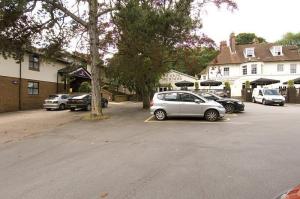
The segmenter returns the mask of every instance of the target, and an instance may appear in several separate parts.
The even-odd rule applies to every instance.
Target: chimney
[[[225,41],[221,41],[220,44],[220,51],[222,52],[223,49],[227,47],[227,42]]]
[[[236,53],[236,38],[234,33],[231,33],[230,36],[230,48],[232,53]]]

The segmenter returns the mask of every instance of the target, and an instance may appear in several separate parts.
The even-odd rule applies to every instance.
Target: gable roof
[[[267,43],[262,43],[258,44],[236,45],[236,52],[232,53],[229,46],[222,46],[220,52],[216,58],[210,63],[210,65],[214,65],[235,64],[239,64],[247,62],[254,62],[258,61],[267,62],[272,62],[293,61],[300,61],[300,57],[299,48],[296,46],[284,46],[282,47],[283,55],[281,56],[273,56],[270,50],[270,48],[274,46],[278,46],[277,44]],[[247,58],[245,58],[244,54],[244,50],[247,48],[254,48],[254,51],[255,57]]]
[[[191,78],[195,79],[195,80],[199,79],[195,77],[181,72],[177,71],[173,69],[170,70],[166,73],[170,73],[173,72],[178,74],[181,75]]]

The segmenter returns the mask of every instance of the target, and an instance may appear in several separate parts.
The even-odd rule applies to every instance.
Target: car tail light
[[[152,99],[150,102],[150,106],[153,106],[154,104]]]

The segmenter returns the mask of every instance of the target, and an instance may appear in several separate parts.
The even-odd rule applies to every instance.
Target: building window
[[[257,74],[257,64],[252,64],[251,67],[251,74]]]
[[[224,76],[229,76],[229,67],[225,67],[224,70]]]
[[[242,67],[242,73],[243,75],[247,75],[247,65],[243,66]]]
[[[254,52],[254,48],[246,48],[245,51],[245,57],[255,57]]]
[[[39,93],[39,83],[37,82],[28,82],[28,94],[31,95],[38,95]]]
[[[281,56],[283,54],[282,51],[282,46],[273,46],[273,56]]]
[[[282,64],[277,64],[277,72],[283,72],[284,70],[284,65]]]
[[[206,80],[206,76],[204,74],[202,77],[203,80]]]
[[[295,64],[291,64],[290,67],[290,73],[293,74],[297,73],[297,65]]]
[[[31,54],[30,56],[29,54],[29,68],[30,70],[39,71],[40,69],[40,60],[39,56],[35,54]]]

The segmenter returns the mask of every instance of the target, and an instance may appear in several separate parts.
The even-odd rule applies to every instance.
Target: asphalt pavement
[[[27,137],[16,142],[0,144],[0,198],[8,199],[163,199],[272,199],[281,192],[300,183],[300,160],[299,156],[300,146],[300,105],[272,106],[265,106],[258,104],[247,103],[245,113],[227,115],[224,120],[215,123],[207,122],[202,119],[173,119],[161,122],[152,121],[148,112],[141,109],[141,104],[135,103],[111,104],[106,112],[111,119],[96,122],[88,121],[82,121],[70,122]]]

